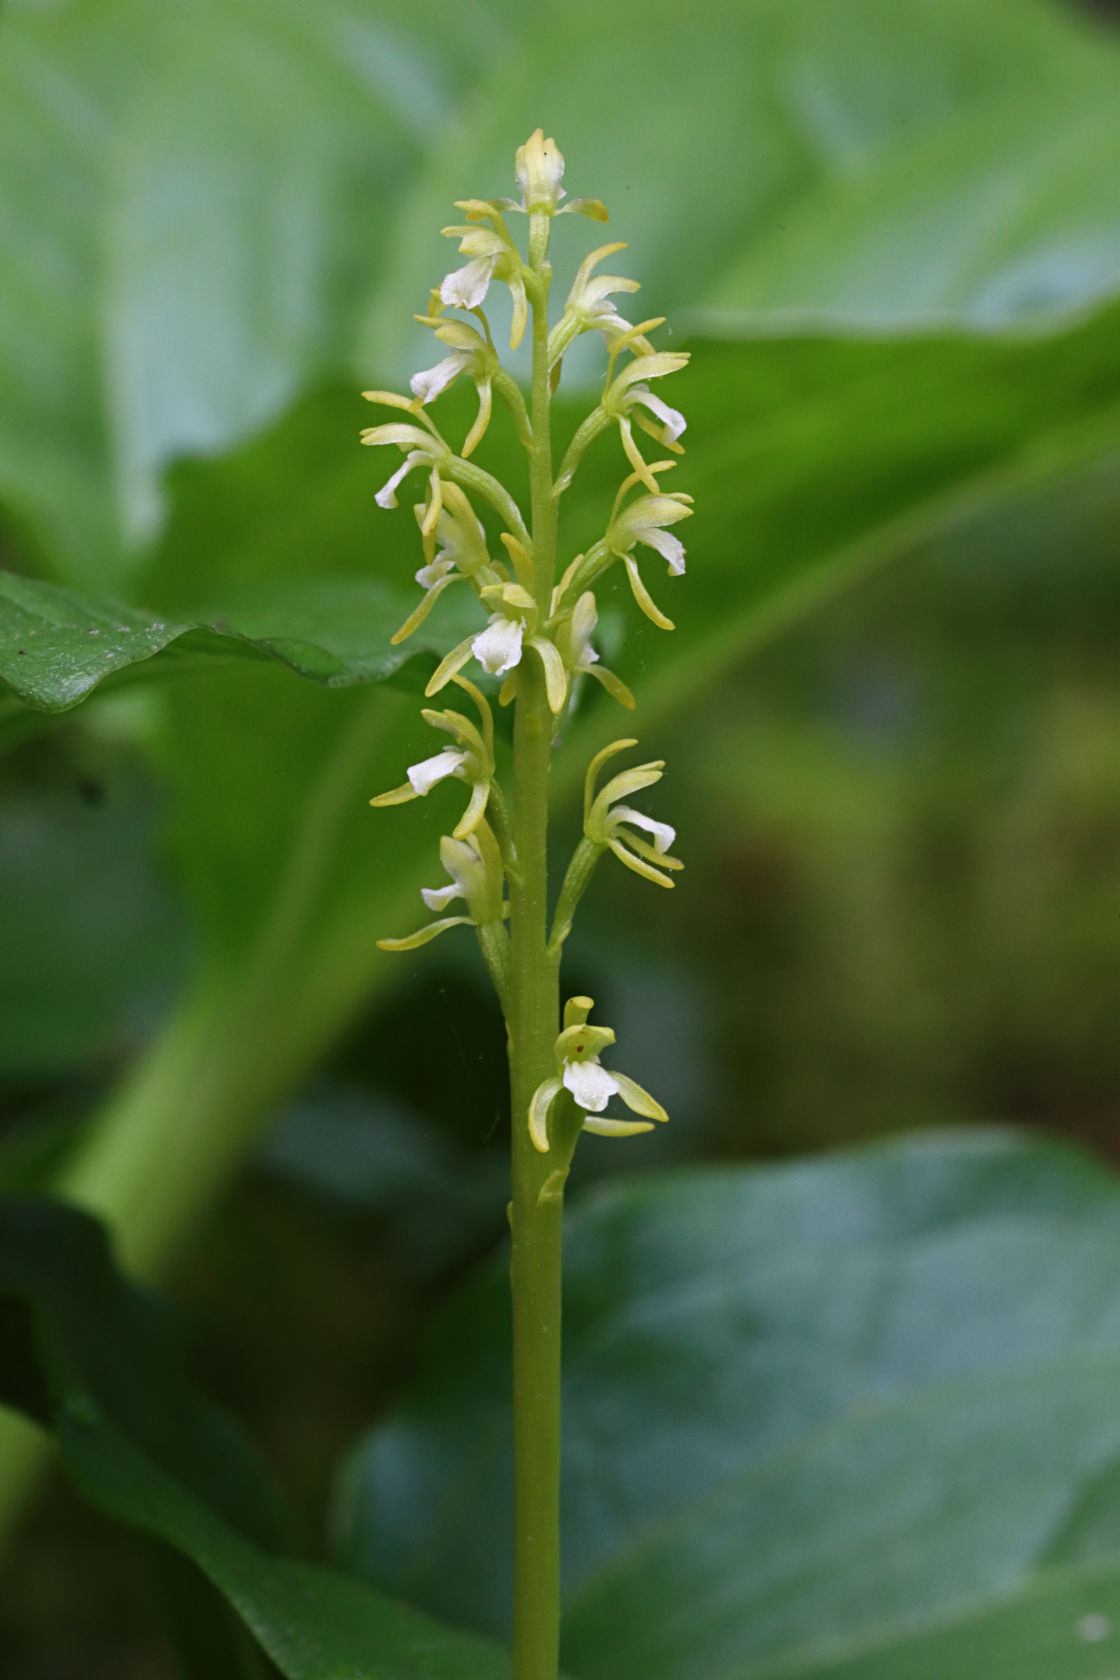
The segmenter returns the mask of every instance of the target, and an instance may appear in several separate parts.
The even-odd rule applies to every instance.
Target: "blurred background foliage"
[[[604,196],[649,304],[696,347],[687,484],[701,499],[677,645],[666,649],[612,604],[603,628],[648,706],[638,732],[671,766],[659,814],[677,821],[689,874],[665,903],[604,869],[570,951],[572,985],[591,992],[675,1123],[644,1144],[643,1164],[785,1156],[913,1128],[997,1121],[1046,1128],[1115,1156],[1120,1098],[1120,567],[1120,406],[1117,8],[830,0],[675,8],[600,0],[526,16],[504,1],[415,11],[390,2],[152,8],[130,0],[10,1],[0,22],[0,557],[11,574],[258,638],[330,687],[232,657],[196,631],[161,653],[162,687],[126,661],[85,710],[53,719],[9,699],[0,814],[0,1178],[16,1189],[53,1183],[183,997],[207,999],[154,1160],[174,1161],[213,1062],[238,1069],[213,1101],[227,1152],[179,1211],[167,1258],[140,1211],[134,1259],[165,1274],[190,1319],[197,1373],[264,1445],[317,1548],[332,1464],[410,1373],[430,1310],[502,1236],[507,1126],[500,1027],[470,951],[441,946],[388,965],[369,955],[373,935],[401,929],[434,850],[431,809],[370,818],[363,797],[395,781],[414,746],[415,674],[367,690],[357,665],[397,613],[409,532],[372,508],[375,469],[355,448],[358,385],[402,380],[419,362],[409,318],[442,268],[437,229],[456,195],[506,189],[511,146],[541,120],[567,153],[571,188]],[[152,1679],[172,1672],[133,1578],[142,1549],[55,1487],[29,1520],[0,1611],[0,1649],[12,1680]],[[600,518],[610,461],[572,504],[576,528]],[[577,1177],[634,1164],[585,1149]],[[588,705],[571,753],[611,724]],[[268,985],[285,964],[300,976],[280,1005]],[[79,655],[78,688],[103,673]]]

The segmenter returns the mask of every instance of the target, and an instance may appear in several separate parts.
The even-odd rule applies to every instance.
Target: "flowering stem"
[[[559,1656],[559,1528],[562,1197],[540,1194],[555,1164],[533,1147],[526,1121],[533,1092],[551,1074],[559,1016],[558,963],[547,948],[547,869],[548,785],[553,729],[541,661],[534,655],[520,664],[514,730],[512,831],[521,879],[510,878],[511,1003],[508,1017],[512,1108],[511,1280],[513,1304],[513,1385],[515,1473],[514,1680],[556,1680]],[[541,616],[547,615],[556,563],[556,512],[551,463],[547,296],[547,239],[533,253],[541,287],[533,302],[531,513],[536,596]]]
[[[560,1023],[559,972],[564,939],[599,857],[609,849],[625,866],[661,887],[672,887],[674,829],[624,802],[661,779],[663,763],[654,760],[617,773],[596,791],[601,766],[637,740],[619,739],[594,754],[585,779],[584,834],[566,874],[549,934],[547,859],[550,755],[577,681],[590,672],[622,706],[632,710],[635,698],[591,646],[598,606],[585,581],[620,561],[640,609],[664,630],[673,627],[647,593],[631,551],[640,543],[664,556],[675,576],[683,570],[684,548],[667,527],[689,515],[691,497],[659,494],[655,474],[672,463],[646,463],[633,440],[629,410],[637,403],[662,423],[638,422],[672,450],[686,422],[644,383],[683,367],[686,355],[653,352],[643,333],[658,320],[631,327],[606,300],[638,283],[590,271],[621,244],[605,245],[584,261],[553,333],[549,329],[549,234],[562,191],[563,156],[539,128],[517,152],[515,171],[529,221],[528,266],[508,234],[500,200],[459,200],[468,224],[444,229],[470,260],[444,277],[426,321],[453,354],[410,381],[421,406],[469,367],[478,390],[480,412],[457,456],[422,411],[423,429],[402,421],[362,431],[362,443],[397,445],[406,459],[376,497],[381,506],[395,506],[395,486],[414,466],[430,467],[428,501],[416,508],[425,542],[424,599],[393,640],[405,639],[448,583],[464,577],[489,615],[486,627],[447,652],[426,685],[429,698],[454,681],[474,699],[482,730],[455,711],[422,713],[457,744],[408,768],[408,782],[370,800],[376,806],[401,804],[451,776],[472,787],[466,811],[439,851],[451,885],[422,891],[427,908],[439,912],[464,897],[469,914],[444,916],[406,937],[378,940],[383,950],[410,951],[464,922],[474,926],[507,1023],[512,1103],[511,1259],[515,1489],[514,1680],[558,1680],[560,1614],[561,1274],[563,1194],[572,1155],[582,1131],[618,1139],[647,1131],[669,1116],[629,1075],[601,1067],[598,1055],[616,1041],[612,1028],[591,1021],[592,998],[569,997]],[[572,560],[557,587],[557,505],[586,448],[617,420],[633,471],[623,480],[604,539]],[[577,432],[554,478],[550,423],[551,398],[567,343],[594,326],[608,340],[609,392]],[[530,467],[529,523],[504,485],[467,457],[486,431],[495,390],[510,406]],[[481,304],[494,278],[508,284],[513,302],[511,348],[517,348],[532,317],[532,375],[529,407],[499,361]],[[506,676],[498,701],[515,698],[511,799],[508,808],[497,780],[489,699],[459,672],[473,656],[489,675]],[[486,502],[501,518],[506,557],[496,563],[470,497]],[[370,392],[368,398],[416,416],[416,402],[392,393]],[[605,221],[599,201],[574,198],[563,208]],[[442,314],[445,305],[475,314],[486,334]],[[615,1095],[637,1120],[603,1112]],[[623,351],[634,359],[620,375],[613,370]],[[651,494],[625,501],[639,481]]]

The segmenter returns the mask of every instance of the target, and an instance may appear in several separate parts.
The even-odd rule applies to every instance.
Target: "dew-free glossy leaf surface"
[[[937,1135],[790,1166],[663,1175],[598,1190],[571,1213],[566,1258],[564,1569],[566,1667],[584,1680],[810,1680],[930,1680],[938,1673],[974,1680],[1109,1680],[1120,1661],[1120,1201],[1115,1182],[1083,1159],[995,1132],[962,1138]],[[356,1453],[341,1486],[336,1529],[344,1558],[437,1611],[495,1629],[504,1625],[509,1563],[505,1280],[496,1268],[442,1316],[414,1394]]]
[[[83,1494],[108,1513],[185,1553],[228,1599],[288,1680],[505,1680],[510,1668],[504,1652],[484,1640],[456,1633],[356,1582],[292,1560],[287,1520],[262,1466],[228,1423],[192,1393],[179,1337],[158,1302],[137,1292],[112,1266],[103,1232],[90,1218],[54,1203],[0,1197],[0,1399],[46,1421],[57,1436],[65,1467]]]
[[[415,605],[415,595],[376,576],[286,579],[264,589],[242,590],[207,621],[166,618],[12,573],[0,573],[0,676],[20,699],[39,710],[63,711],[81,702],[101,681],[135,669],[165,651],[179,661],[271,660],[286,665],[300,676],[333,688],[385,680],[416,655],[428,655],[428,669],[434,669],[436,648],[443,650],[449,634],[447,615],[420,628],[408,642],[394,649],[389,638]]]

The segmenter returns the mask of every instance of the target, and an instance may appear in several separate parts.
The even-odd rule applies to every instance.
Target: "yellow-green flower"
[[[627,1136],[653,1129],[652,1121],[668,1121],[668,1113],[647,1091],[622,1072],[602,1068],[600,1054],[616,1042],[614,1030],[590,1024],[588,1018],[594,1006],[592,998],[579,996],[569,999],[564,1012],[564,1026],[555,1043],[556,1074],[542,1082],[531,1099],[527,1122],[534,1147],[543,1154],[549,1151],[548,1119],[552,1105],[563,1089],[569,1090],[582,1117],[582,1129],[604,1136]],[[643,1117],[637,1121],[620,1120],[603,1114],[611,1098],[616,1094],[631,1111]]]

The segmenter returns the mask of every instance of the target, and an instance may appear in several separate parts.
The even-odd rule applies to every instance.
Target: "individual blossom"
[[[596,793],[598,772],[612,756],[637,744],[635,740],[625,739],[613,743],[596,755],[588,769],[585,787],[584,829],[587,840],[598,849],[608,849],[626,866],[644,878],[669,889],[674,884],[667,872],[684,868],[683,862],[670,854],[677,832],[671,825],[654,819],[626,803],[631,796],[659,782],[664,772],[664,760],[650,761],[615,775]]]
[[[592,252],[581,264],[569,293],[563,314],[549,334],[549,365],[554,368],[574,338],[587,331],[599,330],[611,348],[621,338],[637,334],[628,338],[628,346],[637,353],[652,354],[653,346],[640,329],[636,329],[620,315],[611,300],[611,295],[618,292],[635,293],[640,289],[640,282],[615,275],[595,275],[593,271],[606,257],[627,248],[625,242],[615,242],[603,246]],[[642,324],[646,328],[662,324],[662,319]]]
[[[685,431],[687,423],[683,415],[650,390],[647,380],[664,377],[685,367],[690,359],[687,352],[655,352],[638,356],[611,380],[602,398],[601,407],[605,414],[617,421],[624,450],[636,474],[651,492],[657,493],[658,485],[633,436],[634,422],[662,445],[681,453],[677,440]]]
[[[370,800],[370,805],[379,808],[401,804],[426,795],[443,780],[454,778],[467,784],[472,791],[466,810],[452,832],[453,840],[467,840],[483,820],[492,789],[495,772],[493,722],[490,705],[476,686],[457,675],[453,681],[472,698],[479,712],[481,728],[457,711],[423,709],[421,715],[430,726],[451,735],[454,744],[408,768],[406,783]]]
[[[543,136],[543,130],[539,127],[522,146],[517,149],[515,160],[515,178],[522,195],[522,209],[529,214],[555,215],[558,200],[566,195],[560,184],[565,170],[565,161],[554,140]]]
[[[465,265],[446,274],[439,286],[439,298],[444,305],[475,311],[480,309],[487,295],[492,280],[497,279],[509,287],[513,303],[510,345],[513,350],[520,344],[528,319],[528,303],[521,258],[508,235],[499,229],[500,218],[495,218],[499,224],[488,228],[480,225],[450,226],[441,230],[445,237],[459,238],[459,251],[469,259]]]
[[[667,528],[692,515],[692,497],[682,492],[666,493],[653,480],[656,493],[640,497],[619,509],[625,495],[638,481],[649,482],[646,477],[635,473],[621,486],[604,543],[609,552],[623,560],[634,597],[644,614],[661,628],[674,629],[673,622],[656,606],[642,580],[633,550],[639,544],[649,547],[666,559],[670,576],[681,576],[685,570],[685,548],[680,539]],[[673,463],[661,462],[651,465],[649,477],[668,468]]]
[[[448,883],[435,888],[421,888],[421,896],[428,910],[440,912],[459,899],[465,900],[467,913],[444,917],[403,938],[378,940],[378,947],[387,951],[400,952],[418,948],[454,926],[467,925],[479,928],[500,924],[505,913],[502,897],[504,875],[500,852],[492,830],[482,820],[465,840],[444,836],[440,842],[440,860],[449,878]]]
[[[474,382],[479,396],[478,415],[465,440],[461,452],[464,459],[469,457],[485,433],[491,419],[493,382],[499,363],[492,346],[475,328],[454,318],[442,319],[436,315],[416,318],[433,329],[436,338],[450,349],[450,353],[435,365],[412,376],[410,387],[418,403],[425,406],[447,389],[464,373],[468,373]]]
[[[599,617],[594,594],[589,590],[580,595],[570,614],[561,619],[555,630],[555,642],[565,669],[571,677],[586,675],[593,677],[621,704],[630,710],[635,707],[634,695],[618,676],[600,663],[599,655],[590,643]]]
[[[556,1074],[542,1082],[531,1099],[527,1120],[533,1144],[540,1153],[550,1152],[548,1125],[550,1109],[562,1090],[568,1090],[582,1116],[581,1129],[606,1136],[627,1136],[653,1129],[652,1122],[669,1120],[666,1110],[635,1081],[619,1071],[602,1068],[600,1054],[615,1043],[615,1034],[612,1028],[592,1025],[588,1019],[594,1006],[590,997],[578,996],[567,1001],[564,1013],[564,1025],[555,1042]],[[643,1117],[637,1121],[620,1120],[603,1114],[611,1098],[617,1095],[631,1111]]]
[[[395,509],[398,505],[396,490],[406,476],[421,465],[427,468],[429,491],[421,526],[424,536],[435,529],[443,503],[441,473],[451,460],[452,452],[426,414],[420,412],[422,427],[410,423],[394,422],[361,430],[360,440],[363,445],[374,447],[396,445],[404,452],[405,460],[374,496],[378,506],[384,509]],[[367,401],[415,413],[413,406],[403,397],[391,392],[368,391],[362,394]]]
[[[418,503],[415,510],[426,550],[435,550],[432,559],[414,574],[415,580],[426,589],[419,604],[390,639],[392,645],[398,645],[412,635],[426,618],[441,595],[453,582],[467,580],[478,592],[501,579],[489,558],[483,527],[468,499],[459,486],[450,481],[441,483],[441,506],[433,528],[428,518],[429,507]]]
[[[567,691],[567,678],[562,660],[554,642],[547,637],[536,633],[538,610],[534,597],[520,582],[507,581],[486,586],[479,592],[482,603],[490,609],[490,616],[484,629],[464,639],[447,655],[431,678],[425,692],[430,697],[437,693],[473,656],[489,675],[507,676],[520,665],[526,648],[534,649],[544,666],[546,692],[551,710],[556,714],[564,707]],[[503,687],[502,698],[508,700],[512,691]],[[506,538],[507,547],[519,547]]]

